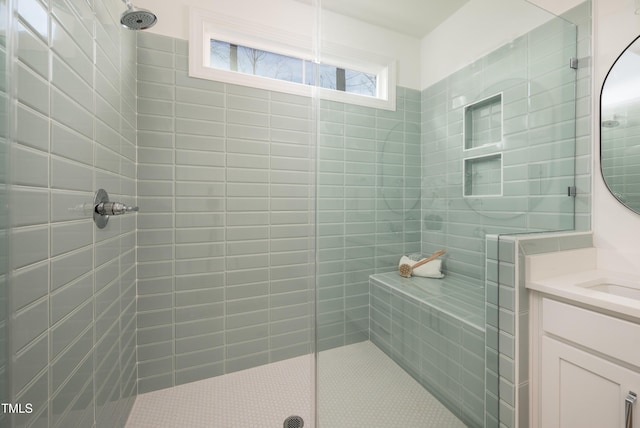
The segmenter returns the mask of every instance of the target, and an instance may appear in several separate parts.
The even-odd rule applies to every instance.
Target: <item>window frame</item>
[[[192,7],[190,11],[190,22],[188,72],[190,77],[200,78],[261,89],[311,97],[317,94],[321,99],[388,110],[396,110],[396,61],[357,49],[333,43],[323,43],[321,47],[321,61],[314,57],[314,47],[312,38],[236,17],[232,17]],[[360,71],[377,75],[377,97],[330,89],[277,79],[210,67],[210,39],[217,40],[288,56],[315,63],[321,63],[347,69]]]

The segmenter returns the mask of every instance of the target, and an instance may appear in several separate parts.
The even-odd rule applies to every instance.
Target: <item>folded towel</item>
[[[444,274],[441,272],[442,260],[440,259],[436,259],[422,265],[412,270],[412,276],[435,278],[443,278]],[[400,260],[399,265],[406,264],[413,266],[417,261],[413,260],[406,256],[403,256]]]

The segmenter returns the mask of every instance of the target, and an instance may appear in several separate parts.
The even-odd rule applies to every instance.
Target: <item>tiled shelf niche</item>
[[[469,197],[502,196],[502,153],[496,151],[501,147],[503,127],[503,100],[502,93],[498,93],[475,102],[464,107],[463,120],[464,145],[463,152],[472,153],[476,156],[465,157],[463,161],[463,196]]]
[[[468,105],[464,107],[464,150],[468,150],[491,145],[496,145],[502,141],[503,118],[502,93],[497,94]]]
[[[480,196],[502,196],[502,152],[488,155],[464,159],[463,169],[464,187],[464,196],[467,197],[471,196],[475,197]]]

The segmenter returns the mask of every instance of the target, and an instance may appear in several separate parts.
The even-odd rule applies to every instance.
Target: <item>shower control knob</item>
[[[119,202],[101,202],[95,206],[95,210],[98,214],[103,215],[119,215],[139,210],[139,208],[137,207],[126,206],[126,205]]]
[[[111,202],[107,193],[104,189],[99,189],[94,198],[94,203],[93,218],[98,228],[102,229],[107,226],[109,216],[127,214],[125,213],[136,212],[140,209],[137,207],[128,206],[119,202]]]

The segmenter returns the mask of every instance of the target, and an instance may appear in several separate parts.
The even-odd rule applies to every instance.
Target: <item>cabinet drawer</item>
[[[545,333],[549,333],[594,350],[603,354],[627,363],[640,367],[640,325],[610,316],[549,299],[544,298],[542,311],[543,315],[543,329]]]

